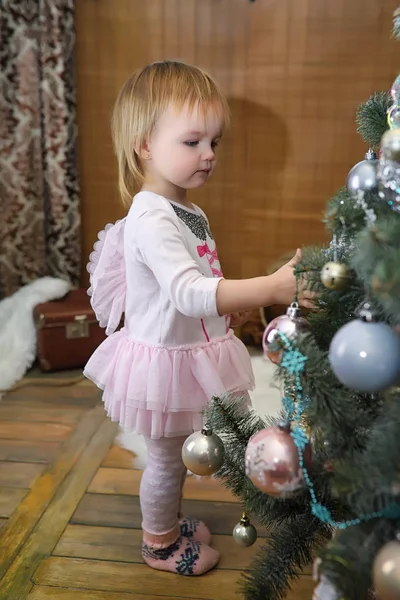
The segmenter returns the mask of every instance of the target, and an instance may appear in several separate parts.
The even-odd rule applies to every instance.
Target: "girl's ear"
[[[144,140],[142,144],[140,145],[135,145],[134,149],[137,155],[143,160],[149,160],[150,158],[150,150],[149,145],[147,140]]]

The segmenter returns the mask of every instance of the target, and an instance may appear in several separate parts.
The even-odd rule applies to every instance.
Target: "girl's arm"
[[[296,290],[296,282],[293,270],[301,258],[301,251],[297,250],[296,255],[285,265],[272,275],[240,280],[230,280],[224,279],[220,281],[217,290],[217,310],[220,315],[255,309],[276,304],[290,304],[293,300]],[[313,302],[314,294],[306,291],[300,290],[300,294],[299,301],[301,305],[311,308],[313,307]]]
[[[208,316],[217,316],[254,309],[275,304],[290,304],[295,294],[295,280],[293,269],[300,256],[300,252],[286,265],[272,275],[242,280],[230,280],[206,277],[202,274],[198,265],[187,250],[185,241],[172,215],[164,210],[148,210],[138,218],[135,236],[141,259],[149,268],[174,305],[181,313],[191,317],[200,318]]]

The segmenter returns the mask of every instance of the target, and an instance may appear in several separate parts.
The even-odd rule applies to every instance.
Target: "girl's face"
[[[159,119],[153,131],[147,146],[148,157],[144,159],[145,180],[185,190],[197,188],[204,184],[211,175],[215,166],[215,151],[222,134],[222,127],[223,121],[221,113],[214,107],[210,106],[205,113],[197,108],[190,111],[186,105],[179,112],[171,105]]]

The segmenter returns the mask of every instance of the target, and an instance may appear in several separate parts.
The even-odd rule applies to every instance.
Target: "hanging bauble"
[[[383,546],[378,553],[375,559],[373,567],[373,581],[379,600],[399,600],[400,596],[400,543],[397,541],[390,541]]]
[[[397,76],[391,87],[390,93],[393,100],[393,104],[396,105],[400,105],[400,75],[397,75]],[[395,16],[399,16],[399,9],[397,9],[394,13]]]
[[[371,313],[363,311],[361,318],[351,321],[337,331],[331,342],[329,352],[329,358],[332,369],[336,376],[343,385],[358,391],[370,393],[382,391],[394,384],[400,378],[400,336],[384,322],[373,322]]]
[[[390,130],[386,131],[381,140],[381,144],[382,158],[399,163],[400,161],[400,128]]]
[[[256,542],[257,538],[257,531],[255,527],[251,524],[248,515],[244,512],[242,515],[240,522],[236,524],[233,530],[233,536],[234,540],[239,546],[246,547],[252,546]]]
[[[211,428],[205,426],[201,431],[193,432],[185,441],[182,448],[182,460],[185,466],[193,473],[197,475],[206,476],[211,475],[219,470],[223,464],[225,451],[223,443],[220,437],[212,432]]]
[[[334,262],[332,261],[325,264],[321,271],[321,280],[324,286],[329,289],[334,290],[342,290],[347,286],[351,279],[351,271],[349,267],[344,263]]]
[[[293,302],[288,308],[285,315],[278,316],[269,323],[264,332],[262,341],[264,353],[273,363],[278,364],[282,358],[283,346],[280,334],[284,334],[289,340],[294,340],[299,334],[309,332],[311,328],[307,320],[302,315],[301,310],[297,302]]]
[[[400,108],[399,110],[400,102],[400,76],[398,75],[391,88],[391,95],[393,100],[393,104],[388,108],[387,118],[390,129],[394,129],[400,127]]]
[[[387,203],[396,212],[400,213],[400,129],[396,128],[388,131],[383,135],[381,143],[381,157],[377,171],[378,187],[379,197]]]
[[[298,450],[290,433],[290,424],[282,423],[277,426],[273,426],[263,429],[250,439],[245,454],[245,462],[246,474],[257,488],[270,495],[282,498],[290,497],[304,486],[304,475],[300,465]],[[304,466],[308,469],[311,464],[311,450],[310,445],[306,444],[303,453]]]
[[[378,161],[375,153],[370,149],[365,155],[365,160],[362,161],[356,164],[350,171],[347,178],[347,188],[350,194],[354,196],[357,196],[359,192],[377,192],[377,169],[379,161]]]

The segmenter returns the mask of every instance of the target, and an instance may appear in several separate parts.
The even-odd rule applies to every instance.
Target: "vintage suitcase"
[[[105,338],[105,330],[100,328],[90,304],[90,299],[85,289],[77,289],[70,292],[62,299],[37,305],[34,311],[38,342],[37,347],[37,355],[40,366],[43,371],[50,371],[80,368],[84,366],[93,352]]]

